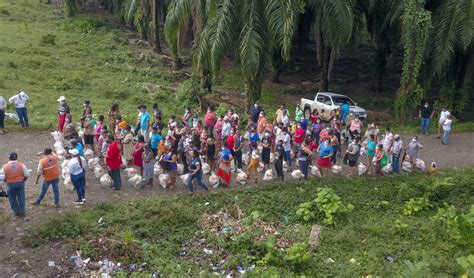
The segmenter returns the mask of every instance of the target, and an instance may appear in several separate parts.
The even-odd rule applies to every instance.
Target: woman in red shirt
[[[119,141],[115,140],[113,135],[110,135],[106,138],[109,144],[106,155],[105,161],[108,169],[108,173],[112,179],[114,184],[115,190],[120,190],[121,186],[120,166],[122,161],[121,158],[121,150],[120,146]]]
[[[137,167],[139,167],[141,175],[143,175],[143,160],[142,155],[144,151],[144,147],[145,141],[143,135],[139,135],[138,137],[138,141],[134,147],[132,155],[133,157],[133,165]]]

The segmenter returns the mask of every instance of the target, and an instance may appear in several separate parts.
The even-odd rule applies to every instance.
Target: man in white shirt
[[[4,128],[4,124],[5,114],[7,104],[3,96],[0,96],[0,134],[3,134],[9,132]]]
[[[391,151],[392,155],[392,165],[394,173],[398,174],[399,172],[400,159],[401,153],[403,149],[403,142],[399,134],[395,134],[394,138],[394,142],[393,142]]]
[[[443,130],[443,124],[447,118],[448,115],[450,115],[450,112],[445,108],[443,108],[440,114],[439,120],[438,123],[438,131],[437,138],[440,138],[441,134],[441,130]]]
[[[13,104],[15,106],[17,114],[19,118],[22,128],[27,128],[29,127],[27,111],[26,104],[29,99],[28,95],[25,92],[21,91],[19,93],[13,96],[9,99],[9,103]]]
[[[277,139],[283,141],[284,150],[285,152],[284,159],[287,163],[287,171],[290,172],[292,164],[291,163],[291,137],[288,133],[288,130],[285,126]]]
[[[447,145],[449,140],[449,135],[451,131],[451,127],[452,123],[451,116],[449,115],[448,114],[442,125],[443,131],[443,133],[442,144]]]
[[[229,121],[228,116],[224,117],[224,124],[222,130],[222,138],[225,138],[231,135],[232,131],[232,126],[230,122]]]

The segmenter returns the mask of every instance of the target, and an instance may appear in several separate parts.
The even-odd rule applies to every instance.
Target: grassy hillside
[[[283,275],[303,274],[308,276],[359,277],[368,275],[386,277],[401,275],[409,277],[458,276],[466,271],[455,260],[474,253],[474,189],[472,185],[474,169],[446,171],[436,176],[411,176],[389,177],[379,180],[369,178],[313,180],[305,183],[289,183],[260,186],[209,194],[200,194],[192,197],[182,196],[175,198],[148,198],[118,205],[102,204],[94,208],[47,221],[39,226],[32,228],[25,242],[37,241],[62,240],[83,251],[85,256],[91,256],[95,259],[107,257],[123,263],[125,269],[128,264],[146,262],[145,271],[177,275],[235,271],[239,266],[256,268],[245,272],[250,276],[272,273]],[[318,196],[318,203],[334,210],[339,204],[344,210],[333,214],[334,223],[318,209],[316,202],[307,214],[298,209],[301,203],[313,201]],[[319,244],[314,247],[305,246],[313,224],[322,225]],[[333,194],[340,196],[341,205],[337,200]],[[304,215],[310,215],[308,221],[303,220]],[[331,188],[323,191],[318,188]]]
[[[169,70],[165,70],[162,61],[147,54],[142,55],[139,49],[133,45],[117,30],[106,25],[103,18],[83,17],[64,19],[60,11],[47,4],[41,4],[36,0],[1,0],[0,8],[0,94],[7,98],[21,90],[28,92],[31,98],[30,105],[30,116],[34,127],[50,128],[56,125],[57,98],[63,94],[69,101],[74,116],[82,112],[82,99],[91,99],[94,114],[105,114],[112,103],[119,102],[124,113],[135,117],[136,105],[144,102],[151,105],[152,101],[160,101],[167,112],[173,99],[169,97],[169,92],[162,87],[179,80]],[[162,86],[153,89],[151,93],[144,89],[144,83],[151,83]]]

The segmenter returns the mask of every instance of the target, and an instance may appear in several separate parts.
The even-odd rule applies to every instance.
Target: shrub
[[[318,192],[317,197],[313,201],[307,202],[301,204],[295,214],[304,220],[304,221],[308,221],[314,218],[316,215],[314,208],[316,208],[319,213],[323,215],[324,218],[323,223],[330,225],[336,224],[334,217],[339,214],[345,213],[354,209],[353,205],[349,203],[348,205],[344,206],[342,202],[340,197],[330,188],[318,188]]]
[[[182,108],[188,107],[197,107],[200,103],[200,97],[206,94],[206,91],[201,88],[199,82],[198,78],[196,76],[192,76],[191,78],[183,82],[176,92],[175,97],[176,105]]]
[[[427,198],[410,198],[405,204],[405,206],[403,212],[404,215],[409,216],[413,215],[423,210],[425,210],[431,208],[432,206]]]
[[[470,210],[464,213],[459,211],[453,206],[448,206],[446,203],[444,208],[439,208],[437,214],[430,218],[432,219],[430,220],[442,223],[444,226],[447,234],[461,243],[474,244],[474,205],[471,205]]]
[[[0,7],[0,15],[4,15],[9,16],[10,14],[10,13],[6,8],[2,7]]]
[[[52,45],[56,45],[56,35],[48,33],[44,35],[43,35],[40,40],[40,45],[48,45],[46,44]]]
[[[452,113],[456,113],[461,112],[468,103],[469,99],[469,95],[467,89],[456,88],[454,82],[450,84],[443,86],[440,91],[441,103],[442,105],[447,106],[448,110],[452,112]]]

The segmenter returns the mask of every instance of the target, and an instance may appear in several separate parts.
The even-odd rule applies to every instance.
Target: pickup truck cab
[[[316,109],[321,113],[323,109],[322,119],[329,120],[331,112],[332,111],[341,107],[344,103],[348,103],[350,107],[350,111],[359,117],[363,121],[367,120],[367,115],[366,110],[356,105],[358,104],[346,95],[338,94],[327,92],[318,92],[313,100],[304,98],[301,99],[301,107],[304,111],[304,115],[308,120],[310,117],[310,115],[313,110]]]

